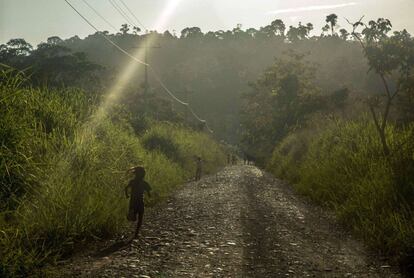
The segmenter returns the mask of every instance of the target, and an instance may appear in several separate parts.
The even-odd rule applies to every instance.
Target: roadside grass
[[[414,249],[414,125],[403,129],[389,125],[387,135],[392,151],[392,156],[388,158],[383,155],[381,145],[374,126],[368,119],[358,121],[331,121],[318,130],[310,132],[306,130],[292,134],[275,147],[272,158],[268,164],[268,170],[278,176],[291,181],[299,192],[309,197],[319,204],[333,209],[342,223],[364,240],[370,246],[383,254],[391,256],[397,262],[405,261]]]
[[[130,124],[128,116],[120,106],[111,111],[111,117],[106,117],[97,123],[93,121],[93,114],[97,108],[97,98],[75,89],[52,90],[27,88],[20,86],[25,77],[9,69],[3,69],[0,78],[0,186],[0,277],[43,275],[39,268],[69,254],[83,242],[113,235],[125,226],[127,203],[123,189],[131,177],[126,174],[126,170],[135,165],[144,165],[147,170],[147,179],[153,188],[153,197],[147,200],[149,206],[156,204],[193,175],[195,161],[192,157],[199,155],[205,158],[207,171],[212,172],[224,165],[225,159],[222,148],[206,134],[190,130],[185,127],[166,123],[151,122],[149,129],[137,137]],[[150,149],[144,147],[152,133],[161,135],[176,146],[176,159],[166,150],[158,147]]]
[[[203,133],[191,131],[178,125],[165,122],[152,125],[142,137],[142,141],[144,146],[150,145],[149,150],[153,150],[164,151],[169,158],[176,163],[183,164],[189,166],[186,169],[187,178],[193,175],[196,166],[195,162],[196,156],[200,156],[204,162],[203,170],[204,174],[210,174],[216,171],[217,167],[224,165],[226,160],[225,151],[221,145],[211,143],[211,139]]]

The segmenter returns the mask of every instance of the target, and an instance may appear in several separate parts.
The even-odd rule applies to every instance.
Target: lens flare
[[[164,29],[166,24],[174,13],[179,5],[182,1],[183,0],[170,0],[167,5],[164,9],[160,16],[156,22],[155,26],[154,24],[154,29],[157,30]]]
[[[124,93],[125,88],[132,78],[132,77],[137,75],[138,70],[143,70],[145,66],[131,59],[129,63],[122,71],[119,75],[116,81],[110,89],[104,99],[101,105],[87,126],[87,130],[93,129],[105,117],[110,110],[119,100]],[[154,25],[155,30],[164,29],[169,20],[176,10],[182,0],[170,0],[159,17],[156,21]],[[146,49],[144,48],[138,48],[136,52],[132,55],[138,59],[143,62]],[[144,44],[147,49],[154,45],[155,41],[155,36],[147,35]]]

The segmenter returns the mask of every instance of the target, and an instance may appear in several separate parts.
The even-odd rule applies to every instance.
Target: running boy
[[[146,173],[144,167],[137,166],[139,167],[134,167],[129,170],[129,172],[134,172],[135,176],[129,183],[125,188],[125,193],[127,198],[130,198],[129,205],[129,211],[127,217],[129,221],[136,221],[138,216],[138,220],[134,236],[134,238],[137,238],[140,229],[143,221],[144,207],[144,192],[146,191],[151,198],[151,187],[144,179]],[[128,189],[130,188],[131,196],[128,195]]]

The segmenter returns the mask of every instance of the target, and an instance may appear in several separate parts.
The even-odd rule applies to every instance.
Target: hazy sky
[[[366,19],[375,19],[379,17],[390,18],[396,30],[406,28],[409,32],[414,33],[414,0],[279,0],[123,0],[143,23],[151,29],[155,26],[165,25],[159,31],[167,29],[180,31],[186,26],[199,26],[203,31],[225,29],[231,29],[239,23],[245,28],[250,27],[256,28],[266,25],[276,18],[282,18],[287,25],[296,25],[300,20],[302,23],[313,22],[318,33],[324,23],[325,15],[336,12],[340,18],[339,24],[344,27],[348,27],[342,18],[346,17],[354,20],[365,14]],[[95,32],[62,0],[0,0],[0,43],[5,43],[11,38],[23,38],[35,45],[53,35],[57,35],[64,39],[77,34],[82,37]],[[86,0],[110,22],[118,28],[125,21],[112,6],[108,0]],[[112,31],[110,26],[92,12],[82,0],[70,0],[73,4],[100,29]],[[160,23],[160,17],[165,19],[164,25]],[[111,0],[121,4],[119,0]]]

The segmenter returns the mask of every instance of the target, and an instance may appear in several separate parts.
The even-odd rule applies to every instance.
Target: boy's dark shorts
[[[139,202],[132,207],[130,207],[127,217],[128,220],[131,221],[136,221],[137,219],[137,214],[142,215],[143,215],[144,211],[144,203]]]
[[[141,203],[137,203],[137,205],[135,205],[134,209],[134,213],[137,214],[143,214],[144,212],[144,203],[142,202],[143,203],[139,202]]]

